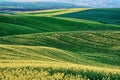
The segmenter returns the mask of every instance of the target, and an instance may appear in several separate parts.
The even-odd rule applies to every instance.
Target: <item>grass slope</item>
[[[49,61],[54,61],[69,62],[75,62],[75,61],[77,58],[78,57],[76,57],[71,53],[67,51],[62,50],[54,48],[41,46],[30,46],[14,45],[0,45],[0,50],[1,50],[0,54],[1,52],[0,59],[3,60],[34,60]],[[76,62],[77,63],[77,60]]]
[[[120,53],[119,55],[120,49],[120,36],[119,38],[120,33],[118,32],[61,32],[63,33],[58,32],[54,32],[52,33],[42,33],[34,34],[7,36],[0,37],[0,73],[0,79],[6,79],[4,80],[11,79],[27,79],[31,80],[34,79],[51,80],[60,79],[64,80],[68,79],[77,80],[98,80],[96,79],[105,80],[119,80],[120,78],[120,61],[119,63],[120,57],[119,59]]]
[[[56,18],[51,17],[47,17],[33,16],[0,16],[0,28],[2,31],[0,35],[1,36],[10,35],[21,34],[34,33],[45,32],[49,32],[66,31],[113,31],[111,30],[115,31],[119,31],[120,30],[120,26],[105,24],[95,22],[84,20],[77,19],[65,18],[56,17]]]
[[[1,32],[0,30],[0,36],[8,35],[21,34],[26,34],[39,32],[39,30],[32,28],[20,25],[15,24],[17,25],[13,24],[0,22],[0,28]]]
[[[24,15],[29,16],[27,15],[31,16],[29,15],[34,16],[53,16],[65,14],[70,13],[81,11],[88,10],[90,8],[70,8],[68,9],[56,9],[48,10],[36,11],[32,11],[22,12],[18,12],[16,13],[20,15]]]
[[[94,80],[120,80],[120,53],[119,55],[120,49],[120,26],[118,25],[107,24],[103,23],[86,20],[73,18],[57,17],[53,17],[56,15],[64,14],[69,13],[78,12],[80,9],[69,9],[63,10],[65,9],[58,11],[60,10],[51,10],[34,12],[16,13],[15,14],[17,15],[1,15],[0,18],[0,58],[0,80],[10,80],[8,79],[15,80],[25,80],[41,80]],[[112,10],[115,11],[120,9],[106,9],[105,15],[107,14],[106,13]],[[119,24],[119,20],[113,16],[113,21]],[[82,8],[80,12],[85,12],[90,10],[82,11]],[[102,9],[98,9],[97,15],[98,13]],[[42,17],[45,16],[45,15],[50,17]],[[109,16],[107,20],[110,20]]]
[[[71,13],[59,15],[57,16],[64,17],[74,18],[83,19],[91,20],[95,21],[108,23],[113,24],[118,24],[119,26],[120,22],[120,14],[119,16],[120,12],[120,8],[110,8],[106,9],[92,9],[81,11]]]
[[[98,62],[99,63],[111,65],[116,65],[116,66],[120,65],[119,59],[120,53],[119,55],[120,47],[119,49],[120,43],[120,39],[119,37],[120,33],[118,32],[83,32],[68,32],[64,33],[54,33],[30,34],[26,35],[12,36],[0,37],[0,44],[20,45],[33,46],[33,51],[31,46],[30,50],[27,46],[24,52],[24,48],[20,48],[22,52],[20,52],[21,53],[27,53],[26,51],[29,51],[35,53],[35,52],[39,54],[41,52],[45,50],[41,48],[39,47],[38,48],[34,46],[43,46],[51,47],[64,50],[67,51],[69,51],[68,53],[71,54],[69,52],[73,53],[72,55],[77,56],[75,63],[81,63],[82,60],[83,63],[91,64],[88,60],[94,61]],[[4,49],[1,50],[3,50],[2,54],[8,47],[8,53],[11,51],[14,51],[12,52],[17,53],[17,48],[18,50],[18,54],[19,52],[19,46],[14,46],[13,50],[11,50],[13,48],[10,48],[10,51],[9,50],[9,46]],[[46,47],[44,54],[49,50]],[[68,52],[61,52],[61,58],[63,53],[67,53]],[[54,53],[56,52],[51,52],[52,50],[50,51],[50,53]],[[56,51],[57,55],[58,53],[58,51]],[[4,47],[4,46],[5,45],[1,46]],[[83,60],[86,59],[88,59],[87,60]],[[59,55],[58,58],[59,60]],[[68,60],[69,61],[71,58]],[[79,59],[81,60],[80,62]],[[93,64],[94,65],[94,62]]]

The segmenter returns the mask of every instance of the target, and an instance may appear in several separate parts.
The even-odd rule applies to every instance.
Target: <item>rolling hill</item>
[[[119,12],[120,14],[120,8],[109,8],[101,9],[103,8],[99,9],[100,8],[96,9],[93,9],[81,11],[72,13],[59,15],[61,17],[67,17],[72,18],[85,19],[95,21],[108,24],[116,24],[120,25],[120,17]]]
[[[54,17],[32,16],[0,16],[0,28],[2,31],[0,32],[0,36],[22,34],[34,33],[49,32],[66,31],[118,31],[120,30],[120,26],[114,25],[104,24],[96,22],[88,21],[89,20],[76,19],[66,18]],[[55,22],[57,23],[54,23]]]
[[[119,47],[120,43],[119,32],[82,32],[68,32],[64,33],[52,33],[30,34],[26,35],[12,36],[0,37],[0,43],[3,44],[10,44],[11,46],[7,45],[9,46],[5,45],[1,46],[3,51],[6,54],[12,51],[14,51],[9,55],[13,55],[13,59],[15,58],[13,54],[16,53],[15,57],[17,54],[19,58],[22,54],[26,57],[23,57],[25,60],[27,56],[26,55],[32,55],[28,57],[30,58],[31,59],[30,57],[35,57],[35,59],[43,59],[38,57],[42,57],[40,56],[31,56],[34,55],[46,55],[48,58],[48,56],[51,58],[55,56],[59,56],[56,59],[59,60],[60,56],[62,57],[62,53],[64,55],[63,57],[65,57],[65,53],[66,53],[66,57],[68,54],[68,56],[69,60],[76,59],[76,63],[78,63],[82,61],[86,62],[84,61],[92,60],[98,62],[101,60],[104,62],[101,64],[105,63],[111,65],[120,65],[119,60],[120,58],[117,56],[120,56],[119,53]],[[28,45],[26,46],[15,46],[17,45]],[[27,52],[25,51],[29,51],[31,53],[27,54]],[[64,60],[68,58],[67,57],[66,58],[60,58]],[[54,48],[62,49],[61,51]],[[82,60],[85,58],[89,59],[87,60]],[[70,52],[75,53],[71,55]],[[49,55],[55,55],[50,57]],[[46,47],[44,49],[44,46],[48,46]],[[54,49],[50,48],[48,47],[54,47],[52,48]],[[80,59],[81,59],[81,61],[77,61]],[[41,47],[38,46],[43,46],[43,48]],[[70,51],[69,52],[64,52],[66,51]],[[5,56],[4,53],[3,55]],[[70,58],[73,57],[75,58]],[[82,59],[81,58],[79,57],[82,57]],[[88,64],[87,61],[86,63]],[[76,58],[75,56],[76,54]],[[52,58],[54,59],[56,58]],[[35,54],[36,53],[38,54]],[[46,53],[48,54],[45,54]],[[103,55],[105,56],[102,56]]]
[[[20,78],[21,77],[20,73],[21,74],[23,75],[22,79],[29,79],[33,78],[38,79],[41,77],[42,79],[49,79],[47,75],[48,74],[49,74],[51,78],[50,80],[55,79],[61,79],[65,80],[67,76],[70,75],[72,76],[72,79],[77,79],[82,78],[84,79],[89,78],[90,80],[95,79],[100,79],[104,78],[106,79],[110,78],[112,80],[118,79],[119,80],[120,76],[119,74],[120,72],[120,66],[119,68],[120,62],[119,63],[120,57],[120,53],[119,55],[120,49],[120,39],[119,37],[120,33],[118,32],[61,32],[55,32],[51,33],[40,33],[34,34],[7,36],[0,37],[0,64],[5,66],[0,66],[0,70],[2,74],[3,77],[5,76],[6,78],[0,78],[7,80],[6,77],[7,78],[13,79],[13,77],[17,76],[16,79]],[[59,75],[59,77],[54,77],[53,79],[53,76],[58,74],[62,74],[63,73],[66,77],[63,77],[63,75]],[[44,74],[45,76],[40,75],[40,72],[42,75],[45,71],[47,74]],[[40,77],[34,76],[33,74],[39,75],[40,76]],[[28,75],[24,75],[24,72],[28,73],[26,74]],[[76,78],[76,76],[82,76],[82,77],[78,77]],[[71,79],[71,77],[69,77],[66,79]],[[37,73],[33,71],[38,71],[38,73]],[[14,72],[14,76],[12,72]]]
[[[41,80],[95,80],[119,80],[120,78],[120,25],[115,23],[104,23],[104,18],[106,22],[107,21],[119,21],[119,20],[116,16],[117,14],[119,18],[118,11],[119,13],[119,9],[90,9],[86,8],[88,9],[64,9],[56,10],[58,9],[52,10],[35,11],[19,12],[13,12],[13,14],[7,13],[0,15],[0,65],[0,80],[6,80],[10,79],[15,80]],[[93,14],[97,16],[92,19],[91,17]],[[101,18],[99,12],[103,13]],[[104,17],[109,14],[108,15],[113,17]],[[98,21],[99,17],[102,22]],[[82,15],[85,11],[87,13],[83,15]],[[96,12],[94,14],[94,11],[98,11]],[[75,14],[80,14],[78,15],[73,15]],[[105,11],[104,13],[102,12]],[[80,18],[83,17],[85,18]]]

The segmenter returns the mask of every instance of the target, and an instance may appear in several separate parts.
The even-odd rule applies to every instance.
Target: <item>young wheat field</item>
[[[37,11],[15,12],[12,13],[8,12],[0,12],[0,80],[120,80],[120,17],[119,12],[120,14],[120,9],[112,8],[106,9],[76,8],[72,8],[70,9],[59,9],[47,10]]]

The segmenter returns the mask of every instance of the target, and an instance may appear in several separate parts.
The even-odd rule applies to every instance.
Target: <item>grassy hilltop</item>
[[[120,26],[118,25],[104,24],[96,22],[85,20],[79,19],[81,20],[69,18],[52,17],[48,17],[34,16],[0,16],[0,28],[2,31],[1,33],[0,31],[0,36],[20,34],[36,33],[47,32],[58,32],[63,31],[61,32],[68,31],[118,31],[120,30]]]
[[[111,9],[107,8],[105,9],[93,9],[82,11],[72,13],[59,15],[59,16],[64,17],[74,18],[83,19],[91,20],[103,23],[114,24],[120,25],[120,17],[119,12],[120,14],[120,8],[115,8],[117,9],[113,8],[114,9],[110,8]]]
[[[120,78],[120,36],[119,13],[120,9],[83,9],[61,9],[37,11],[19,12],[13,12],[13,14],[7,13],[1,13],[0,18],[0,65],[0,80],[28,80],[119,80]]]

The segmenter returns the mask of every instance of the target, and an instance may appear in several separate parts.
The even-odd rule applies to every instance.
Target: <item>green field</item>
[[[0,14],[0,80],[56,80],[120,80],[120,36],[119,13],[120,9],[82,9],[76,8],[78,9],[61,9],[37,11],[21,12],[17,12],[13,14],[5,13],[8,15]],[[110,23],[113,22],[118,21],[118,24],[114,23]],[[92,15],[97,15],[93,18],[91,18]],[[112,18],[107,16],[105,15],[112,16]]]
[[[88,8],[88,10],[76,12],[73,13],[58,15],[62,17],[76,18],[81,19],[85,19],[94,21],[106,23],[111,24],[115,24],[120,25],[120,14],[119,16],[120,12],[120,8],[113,9],[115,8],[111,9],[112,8],[108,9],[110,8],[106,9],[108,8],[104,9],[91,9],[89,10]]]

